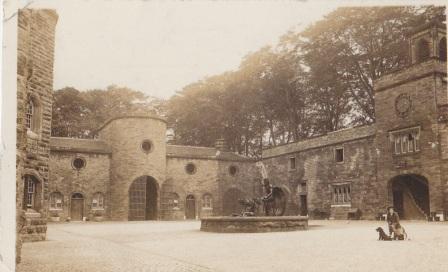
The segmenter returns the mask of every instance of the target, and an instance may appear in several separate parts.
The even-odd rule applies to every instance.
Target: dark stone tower
[[[21,9],[18,14],[17,72],[17,158],[16,162],[17,172],[16,183],[17,191],[16,195],[17,221],[18,227],[17,252],[18,262],[20,258],[21,241],[36,241],[45,240],[46,234],[47,193],[49,168],[49,142],[50,138],[53,94],[53,74],[55,31],[58,15],[52,10]]]
[[[442,121],[441,115],[446,109],[448,102],[446,83],[447,68],[446,63],[446,25],[436,22],[431,22],[414,30],[409,36],[411,61],[410,66],[394,73],[386,75],[374,82],[375,90],[376,124],[377,132],[376,136],[377,156],[379,206],[393,205],[403,218],[428,218],[431,214],[448,210],[447,203],[447,186],[446,167],[448,155],[447,131],[446,122]]]

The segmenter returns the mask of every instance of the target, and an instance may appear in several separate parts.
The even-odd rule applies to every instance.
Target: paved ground
[[[448,271],[448,223],[403,222],[411,240],[405,241],[377,241],[377,233],[373,230],[380,225],[385,226],[385,222],[365,221],[310,221],[310,230],[283,233],[231,234],[203,233],[199,231],[200,222],[162,222],[121,222],[48,224],[48,241],[24,244],[22,254],[22,262],[16,270],[22,272],[41,272],[90,271],[98,272],[133,271],[229,271],[354,271]]]

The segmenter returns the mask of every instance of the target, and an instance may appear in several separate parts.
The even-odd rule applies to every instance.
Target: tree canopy
[[[282,36],[275,46],[262,48],[245,56],[238,69],[202,79],[188,85],[167,101],[147,97],[140,92],[112,86],[104,90],[95,90],[80,92],[72,88],[65,88],[56,92],[53,114],[53,136],[92,137],[92,130],[108,118],[122,114],[136,112],[161,114],[166,116],[170,127],[175,131],[175,143],[193,145],[212,146],[217,138],[224,138],[232,151],[251,156],[261,156],[262,148],[300,140],[347,127],[369,124],[375,121],[373,82],[384,74],[403,68],[409,63],[408,54],[407,35],[412,28],[434,19],[445,21],[445,8],[433,6],[407,7],[350,7],[337,9],[300,32],[291,31]]]

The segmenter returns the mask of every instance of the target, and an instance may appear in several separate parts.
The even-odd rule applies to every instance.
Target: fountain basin
[[[201,231],[224,233],[248,233],[271,232],[293,231],[300,230],[304,230],[308,229],[308,216],[265,216],[243,217],[221,216],[219,217],[207,217],[201,219]]]

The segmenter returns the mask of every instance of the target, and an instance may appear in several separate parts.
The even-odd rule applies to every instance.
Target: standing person
[[[399,217],[397,212],[395,212],[392,206],[391,206],[387,208],[387,214],[386,219],[388,223],[389,229],[389,235],[391,236],[393,232],[394,234],[395,235],[396,235],[396,231],[401,229],[401,226],[399,222]]]
[[[271,214],[269,213],[272,208],[273,196],[273,190],[272,186],[269,181],[270,180],[266,178],[264,179],[263,180],[263,186],[265,195],[262,197],[264,210],[265,211],[265,215],[268,216]]]

